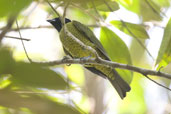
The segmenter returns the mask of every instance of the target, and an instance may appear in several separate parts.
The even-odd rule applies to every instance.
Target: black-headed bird
[[[65,18],[65,24],[67,29],[66,30],[68,31],[76,38],[85,45],[88,46],[89,46],[95,50],[96,52],[96,54],[95,55],[94,51],[83,48],[83,46],[75,40],[68,35],[66,33],[63,26],[61,21],[60,18],[53,18],[55,19],[47,20],[47,21],[51,23],[57,30],[59,32],[61,43],[62,41],[63,48],[65,53],[73,58],[95,57],[97,53],[100,58],[110,61],[110,59],[108,56],[99,40],[98,40],[92,31],[85,25],[84,25],[77,21],[72,21],[69,19]],[[94,73],[104,78],[109,80],[114,87],[121,98],[122,99],[126,96],[126,92],[130,91],[131,88],[130,87],[126,81],[122,79],[122,78],[115,69],[103,65],[87,64],[89,65],[84,65],[85,68]]]

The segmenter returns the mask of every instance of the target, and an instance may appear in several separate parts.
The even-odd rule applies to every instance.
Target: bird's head
[[[60,18],[58,18],[60,17],[48,20],[47,21],[53,25],[58,31],[59,33],[61,31],[62,27],[62,23]],[[71,22],[71,20],[67,18],[65,18],[65,24]]]

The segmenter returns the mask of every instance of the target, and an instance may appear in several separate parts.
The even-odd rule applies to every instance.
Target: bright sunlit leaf
[[[162,59],[168,64],[171,60],[171,17],[170,20],[169,20],[167,25],[164,31],[163,39],[161,43],[160,50],[159,48],[158,56],[156,62],[157,65]]]
[[[130,54],[128,49],[124,42],[112,31],[105,27],[102,27],[101,29],[100,36],[100,40],[107,53],[111,59],[111,60],[116,62],[128,64],[132,64]],[[127,81],[129,83],[131,83],[132,77],[132,72],[124,70],[122,70],[118,69],[119,72],[123,79]]]
[[[79,85],[82,86],[84,85],[84,79],[85,81],[84,76],[84,72],[83,68],[79,65],[74,65],[76,64],[66,67],[65,68],[67,74],[70,80]]]
[[[0,89],[4,88],[11,84],[11,81],[8,79],[12,76],[6,75],[1,75],[0,78]]]
[[[133,1],[134,0],[118,0],[125,5],[131,5]]]

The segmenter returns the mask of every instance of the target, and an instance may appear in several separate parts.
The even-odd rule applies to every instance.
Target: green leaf
[[[123,32],[131,36],[132,36],[133,33],[137,38],[140,38],[145,39],[149,38],[149,37],[146,31],[142,25],[135,24],[126,22],[122,23],[121,21],[111,21],[110,23],[116,27]],[[131,33],[129,32],[130,31],[131,31]],[[129,29],[129,31],[128,30]]]
[[[111,59],[113,61],[126,64],[132,64],[132,63],[129,51],[127,47],[123,41],[112,31],[105,27],[102,27],[101,29],[100,36],[100,40],[107,53]],[[118,70],[123,79],[129,83],[131,83],[132,79],[132,72],[125,70],[119,70],[118,68],[117,72]]]
[[[0,17],[12,15],[17,15],[18,13],[32,2],[32,0],[0,0]]]
[[[13,74],[12,81],[16,84],[20,84],[31,87],[43,88],[52,89],[64,89],[68,86],[66,82],[64,80],[61,75],[47,68],[43,68],[38,65],[32,64],[21,62],[17,62],[15,67],[13,69],[12,76]]]
[[[130,11],[137,13],[139,16],[139,8],[140,10],[139,0],[115,0],[118,1],[120,5],[121,5]]]
[[[12,76],[8,75],[0,75],[0,89],[5,88],[11,84],[11,81],[8,79]]]
[[[46,97],[41,96],[41,97],[35,94],[19,94],[6,89],[4,90],[0,90],[0,105],[6,107],[15,109],[19,111],[19,109],[23,108],[27,108],[33,112],[35,114],[80,114],[80,112],[74,108],[68,105],[63,104],[56,102],[55,102],[51,100]]]
[[[140,12],[143,17],[143,21],[149,21],[153,20],[160,21],[162,18],[160,14],[161,7],[151,0],[140,0]]]
[[[170,0],[153,0],[153,2],[162,7],[166,7],[165,8],[170,6]]]
[[[164,31],[163,40],[162,40],[158,54],[157,61],[156,59],[156,64],[158,64],[162,59],[168,64],[171,60],[171,17],[170,20],[168,22],[166,27]]]
[[[112,11],[110,10],[115,11],[119,9],[119,7],[118,3],[114,1],[111,1],[107,3],[109,6],[109,8],[105,3],[100,5],[96,7],[97,9],[97,10],[101,11],[110,12]],[[110,6],[111,9],[109,9]]]

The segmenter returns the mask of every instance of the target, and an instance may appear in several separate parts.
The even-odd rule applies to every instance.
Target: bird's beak
[[[50,19],[46,21],[50,23],[56,21],[54,19]]]
[[[50,22],[52,20],[47,20],[45,21]]]

